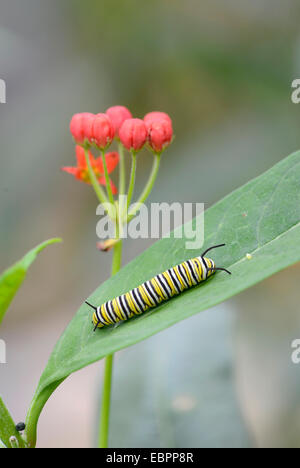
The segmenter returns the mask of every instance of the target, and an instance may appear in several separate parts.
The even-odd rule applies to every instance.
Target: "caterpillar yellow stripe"
[[[123,295],[117,297],[97,307],[91,304],[86,301],[87,304],[94,309],[93,318],[95,329],[115,324],[122,321],[125,321],[136,315],[139,315],[151,308],[157,307],[162,302],[164,302],[207,279],[214,274],[216,270],[222,270],[230,274],[232,274],[224,268],[217,268],[213,260],[204,256],[208,251],[226,245],[221,244],[209,248],[200,256],[188,260],[159,274]]]

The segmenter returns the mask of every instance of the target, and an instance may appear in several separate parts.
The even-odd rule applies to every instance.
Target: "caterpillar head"
[[[202,261],[203,259],[206,263],[207,267],[207,278],[214,274],[217,270],[225,271],[226,273],[230,274],[232,273],[225,268],[221,267],[217,267],[212,259],[206,258],[204,257],[207,252],[213,249],[225,246],[225,244],[218,244],[220,245],[216,245],[209,248],[201,255]]]
[[[93,323],[95,326],[95,328],[101,328],[105,326],[100,322],[99,321],[98,317],[96,316],[99,315],[100,311],[100,307],[97,307],[97,312],[96,310],[93,314]]]
[[[206,264],[208,269],[207,274],[207,278],[211,276],[215,273],[215,269],[216,267],[215,263],[212,259],[208,258],[203,258]]]
[[[100,316],[101,311],[101,307],[96,307],[88,302],[86,301],[84,302],[89,306],[94,309],[93,318],[92,316],[93,323],[95,326],[95,331],[96,329],[97,328],[101,328],[105,326],[99,321],[98,316]]]

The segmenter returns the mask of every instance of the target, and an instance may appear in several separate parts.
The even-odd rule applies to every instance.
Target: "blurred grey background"
[[[151,110],[164,110],[173,117],[176,140],[162,158],[162,167],[150,201],[180,201],[205,202],[207,207],[300,147],[299,118],[300,107],[291,103],[291,81],[300,77],[300,6],[298,0],[212,0],[182,2],[178,0],[127,1],[65,0],[2,0],[0,7],[0,77],[7,83],[7,104],[0,105],[0,219],[1,271],[38,243],[53,236],[63,236],[64,243],[44,251],[34,265],[5,319],[0,335],[7,342],[8,364],[0,366],[0,391],[17,421],[24,418],[38,380],[55,343],[85,297],[110,275],[111,254],[100,254],[96,249],[96,200],[92,189],[60,171],[61,166],[75,163],[74,147],[68,128],[72,114],[80,111],[103,112],[109,105],[124,104],[139,118]],[[300,337],[298,288],[300,276],[299,266],[295,266],[216,308],[201,314],[119,354],[116,359],[111,434],[111,446],[216,447],[300,447],[300,368],[291,363],[291,340]],[[40,417],[38,446],[43,447],[91,447],[95,442],[102,363],[98,363],[70,377],[54,394]],[[128,241],[124,245],[124,264],[145,249],[150,241]],[[151,168],[151,156],[145,152],[138,157],[138,192]]]

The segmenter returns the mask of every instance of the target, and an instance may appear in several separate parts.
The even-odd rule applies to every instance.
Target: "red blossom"
[[[144,121],[148,127],[152,122],[159,120],[166,120],[172,127],[172,121],[170,117],[167,113],[158,111],[154,111],[149,113],[144,116]]]
[[[109,116],[102,113],[98,113],[95,117],[92,124],[91,132],[89,140],[91,143],[95,143],[99,148],[103,150],[109,146],[114,138],[115,132],[113,124]]]
[[[110,118],[114,127],[115,132],[115,136],[118,137],[119,135],[119,130],[125,120],[133,118],[131,113],[126,107],[122,106],[114,106],[109,108],[106,111],[106,113]]]
[[[76,148],[76,152],[77,166],[73,167],[63,167],[62,170],[73,175],[77,179],[81,181],[89,184],[91,183],[86,160],[85,155],[85,151],[81,146],[77,145]],[[106,186],[106,182],[104,174],[104,169],[102,159],[101,157],[95,158],[90,151],[88,153],[91,166],[100,184]],[[112,172],[118,164],[119,160],[119,154],[116,152],[109,152],[111,153],[106,153],[105,157],[108,171],[108,174]],[[110,182],[113,194],[117,194],[117,190],[111,179]]]
[[[124,122],[121,127],[119,131],[119,136],[122,143],[128,150],[132,150],[137,151],[141,149],[144,145],[147,139],[147,129],[144,121],[140,119],[135,118],[133,119],[129,119]]]
[[[74,115],[73,116],[70,123],[70,131],[76,143],[82,144],[86,141],[87,137],[88,130],[95,115],[90,113],[78,113]]]
[[[107,148],[113,140],[115,133],[114,126],[109,116],[102,113],[96,115],[91,113],[80,113],[73,116],[70,123],[70,130],[77,144],[83,145],[87,143],[94,144],[103,150]]]
[[[86,113],[83,118],[83,130],[85,141],[91,142],[93,138],[93,126],[96,115],[95,114],[87,113]]]
[[[172,125],[166,120],[161,120],[154,120],[149,124],[147,124],[148,136],[148,142],[153,151],[157,153],[161,153],[172,141],[173,133]]]

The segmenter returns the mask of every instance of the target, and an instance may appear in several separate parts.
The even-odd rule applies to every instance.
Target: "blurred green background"
[[[162,158],[162,166],[150,201],[205,202],[207,207],[300,147],[299,116],[300,107],[291,103],[291,81],[300,77],[300,6],[298,0],[236,0],[190,1],[85,0],[2,0],[0,8],[0,77],[7,83],[7,104],[0,105],[1,168],[0,173],[0,224],[1,266],[3,270],[39,242],[53,236],[63,236],[63,245],[49,247],[33,266],[0,331],[1,338],[6,340],[8,364],[0,366],[0,390],[16,420],[23,420],[41,372],[56,341],[83,300],[110,274],[111,254],[101,254],[96,249],[96,199],[91,189],[61,172],[60,167],[74,163],[74,146],[67,126],[73,112],[103,112],[107,107],[118,104],[127,105],[137,118],[152,110],[164,110],[173,117],[176,140]],[[291,341],[300,337],[299,300],[300,268],[296,266],[277,275],[225,304],[205,312],[119,354],[116,360],[110,445],[116,447],[265,447],[300,447],[300,368],[291,363]],[[70,377],[53,395],[41,416],[39,430],[39,447],[88,447],[94,444],[102,366],[98,363]],[[145,249],[152,242],[127,240],[124,249],[124,264]],[[138,192],[142,187],[151,167],[151,155],[142,152],[138,161]]]

